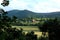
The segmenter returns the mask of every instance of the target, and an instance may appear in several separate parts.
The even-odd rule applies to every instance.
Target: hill
[[[16,16],[18,18],[23,18],[32,17],[36,17],[41,18],[39,17],[48,18],[60,17],[60,12],[56,12],[46,13],[37,13],[27,10],[12,10],[7,12],[9,13],[7,14],[9,17]]]

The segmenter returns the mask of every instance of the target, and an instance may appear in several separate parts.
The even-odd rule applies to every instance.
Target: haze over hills
[[[27,10],[12,10],[7,12],[9,13],[7,14],[9,17],[16,16],[18,18],[23,18],[32,17],[36,17],[41,18],[39,17],[47,18],[60,17],[60,12],[56,12],[46,13],[37,13]]]

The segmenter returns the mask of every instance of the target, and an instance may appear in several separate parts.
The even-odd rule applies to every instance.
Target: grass
[[[38,38],[42,36],[42,32],[34,32],[34,34],[36,34]],[[48,33],[46,31],[46,35],[48,38]],[[29,32],[25,32],[25,34],[27,33]]]
[[[25,31],[39,31],[38,27],[36,26],[12,26],[12,28],[17,28],[18,29],[22,28],[24,32]]]
[[[42,32],[40,32],[38,27],[36,26],[12,26],[12,28],[17,28],[18,29],[22,28],[23,30],[23,32],[27,33],[31,31],[34,31],[38,38],[39,37],[42,35]],[[46,34],[48,34],[47,32]]]

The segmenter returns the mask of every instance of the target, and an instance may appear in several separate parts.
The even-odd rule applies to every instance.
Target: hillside
[[[56,12],[46,13],[36,13],[31,11],[25,10],[10,10],[12,11],[8,11],[8,16],[11,17],[15,15],[17,18],[21,18],[34,17],[40,17],[38,18],[42,17],[45,18],[43,17],[47,18],[60,17],[60,12]]]

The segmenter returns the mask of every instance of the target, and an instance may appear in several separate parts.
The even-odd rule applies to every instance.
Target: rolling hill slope
[[[12,10],[7,12],[9,13],[7,14],[9,17],[16,16],[17,18],[21,18],[34,17],[38,17],[38,18],[42,17],[45,18],[43,17],[48,18],[59,17],[60,19],[60,12],[56,12],[46,13],[36,13],[31,11],[25,10]]]

